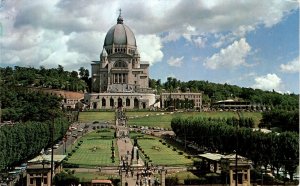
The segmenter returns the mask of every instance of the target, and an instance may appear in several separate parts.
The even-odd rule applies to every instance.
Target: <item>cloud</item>
[[[255,80],[255,84],[251,87],[264,90],[268,90],[270,91],[275,90],[280,92],[280,89],[282,85],[282,82],[280,78],[275,74],[268,74],[264,76],[259,76],[254,79]]]
[[[237,1],[233,0],[221,1],[192,0],[188,1],[181,0],[167,1],[154,0],[145,2],[128,0],[120,1],[104,1],[100,3],[96,0],[83,1],[63,0],[5,0],[1,8],[0,19],[4,31],[0,42],[3,53],[0,57],[2,66],[7,65],[32,66],[47,65],[51,67],[58,64],[65,65],[72,70],[80,65],[90,69],[90,61],[98,59],[103,45],[103,38],[107,32],[116,22],[118,15],[118,9],[122,7],[122,15],[124,19],[124,23],[132,29],[136,36],[138,45],[142,60],[148,61],[152,64],[161,61],[163,57],[163,42],[175,41],[179,38],[183,38],[200,48],[206,46],[206,34],[214,33],[227,32],[239,37],[261,25],[270,27],[278,23],[289,13],[299,7],[297,2],[275,0],[265,1],[256,0],[248,1]],[[228,38],[232,42],[236,39],[229,34]],[[228,43],[228,39],[224,39],[223,45]],[[164,39],[159,37],[165,35]]]
[[[207,41],[207,39],[200,36],[198,36],[198,37],[193,40],[193,41],[197,47],[202,48],[204,47]]]
[[[162,43],[160,37],[159,37],[155,35],[139,35],[136,37],[138,48],[139,52],[140,50],[141,60],[143,61],[147,61],[152,65],[157,62],[161,61],[164,55],[162,51]]]
[[[238,41],[233,42],[233,43],[225,48],[221,49],[219,53],[216,53],[210,57],[205,60],[204,65],[206,68],[213,69],[217,69],[222,67],[229,68],[236,67],[242,65],[247,65],[245,59],[249,53],[251,49],[250,45],[247,43],[245,38],[243,38]]]
[[[295,73],[300,72],[300,66],[299,55],[298,57],[294,59],[286,64],[282,64],[280,65],[280,69],[282,72],[291,73]]]
[[[180,58],[174,58],[172,55],[167,62],[170,66],[178,67],[182,67],[181,66],[183,63],[184,56],[178,57]]]

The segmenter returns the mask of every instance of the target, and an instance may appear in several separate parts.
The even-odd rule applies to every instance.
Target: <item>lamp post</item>
[[[53,137],[54,133],[53,135],[54,131],[54,116],[52,116],[52,120],[50,126],[51,124],[50,129],[50,134],[51,138],[50,136],[51,143],[50,141],[51,147],[51,166],[50,164],[51,170],[50,185],[51,186],[52,186],[53,172],[53,160],[54,154],[53,150],[54,152],[53,145]]]
[[[238,116],[239,120],[236,125],[236,147],[235,162],[235,173],[236,177],[235,182],[235,186],[239,185],[238,184],[238,167],[237,169],[238,163],[238,130],[240,118],[241,118],[240,115],[239,111],[237,110],[236,112]]]

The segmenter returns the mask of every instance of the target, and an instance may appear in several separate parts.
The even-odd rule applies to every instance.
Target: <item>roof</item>
[[[199,156],[207,159],[215,161],[219,161],[223,156],[223,155],[215,153],[203,153],[205,154],[200,154]]]
[[[199,156],[210,160],[216,161],[220,161],[221,159],[225,159],[232,160],[236,158],[236,154],[232,154],[224,155],[216,153],[206,153],[202,154],[199,154]],[[246,160],[248,159],[242,156],[238,155],[237,156],[239,160]]]
[[[112,181],[110,180],[92,180],[91,183],[112,183]]]
[[[28,161],[30,163],[40,163],[44,161],[46,161],[50,162],[51,160],[51,155],[40,155]],[[65,155],[54,155],[53,157],[53,161],[56,162],[60,162],[67,156]]]
[[[39,91],[43,91],[41,92],[47,93],[54,94],[58,96],[62,96],[63,98],[70,99],[75,99],[79,100],[84,98],[84,93],[80,92],[67,91],[63,90],[54,89],[46,88],[32,88],[32,90]]]
[[[136,40],[134,35],[130,28],[124,24],[123,25],[123,21],[121,22],[118,21],[118,23],[112,27],[110,29],[107,33],[105,38],[104,45],[104,46],[117,45],[128,45],[137,47],[136,46]]]

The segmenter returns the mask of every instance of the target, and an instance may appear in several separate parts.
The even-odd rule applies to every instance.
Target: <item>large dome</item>
[[[128,45],[137,47],[136,46],[136,40],[134,35],[130,28],[124,24],[123,23],[123,19],[120,14],[117,20],[117,24],[114,26],[107,32],[104,43],[104,46],[117,45]]]

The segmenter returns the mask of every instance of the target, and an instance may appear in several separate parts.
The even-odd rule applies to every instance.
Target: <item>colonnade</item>
[[[128,82],[128,74],[126,73],[116,73],[112,74],[113,83],[118,84],[127,84]]]

